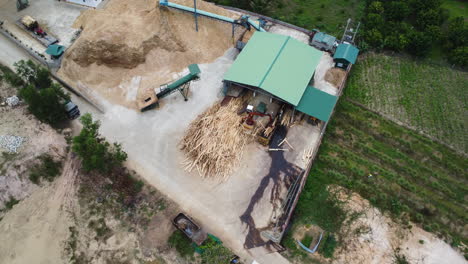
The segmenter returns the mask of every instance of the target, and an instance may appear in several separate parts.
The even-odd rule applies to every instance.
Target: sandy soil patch
[[[3,208],[4,202],[12,197],[18,200],[24,199],[37,187],[28,180],[29,169],[33,166],[40,155],[47,153],[56,158],[64,156],[66,144],[65,139],[55,130],[48,125],[39,121],[29,114],[25,105],[19,105],[14,107],[6,106],[0,106],[0,135],[6,135],[19,136],[25,139],[22,144],[18,149],[17,153],[5,154],[1,154],[7,150],[0,147],[0,191],[0,208]],[[10,87],[4,83],[0,83],[0,101],[2,102],[8,97],[16,94],[16,90]]]
[[[345,234],[342,245],[335,253],[336,258],[333,263],[359,264],[366,263],[394,263],[395,251],[399,250],[399,254],[404,255],[410,263],[427,264],[443,263],[460,264],[466,263],[464,257],[446,243],[432,234],[425,231],[413,224],[411,229],[405,228],[386,215],[382,214],[379,210],[371,206],[368,201],[356,194],[352,194],[345,205],[346,209],[352,212],[360,213],[360,215],[344,232]],[[425,242],[418,242],[421,240]]]
[[[66,211],[73,207],[74,202],[73,195],[75,186],[74,182],[76,178],[76,162],[68,162],[65,166],[64,171],[61,177],[51,185],[39,189],[17,205],[7,214],[0,223],[0,230],[2,234],[0,237],[0,263],[10,264],[19,263],[66,263],[63,253],[63,242],[67,239],[69,231],[69,227],[72,223]]]

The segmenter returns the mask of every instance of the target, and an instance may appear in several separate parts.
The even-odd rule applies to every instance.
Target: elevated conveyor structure
[[[182,77],[169,84],[162,85],[159,89],[159,93],[155,93],[155,91],[151,91],[143,97],[141,101],[138,101],[138,106],[141,112],[154,108],[158,104],[158,100],[171,94],[174,92],[179,91],[187,102],[187,95],[188,89],[190,82],[198,79],[201,71],[197,64],[192,64],[188,66],[189,73]]]
[[[218,20],[224,22],[241,25],[246,27],[250,26],[256,29],[257,31],[266,32],[266,30],[261,27],[259,22],[255,22],[254,20],[250,19],[248,15],[243,15],[241,19],[239,20],[234,19],[227,17],[215,14],[205,11],[191,7],[189,7],[170,2],[167,0],[160,0],[158,5],[172,8],[191,13],[195,15],[199,15]]]

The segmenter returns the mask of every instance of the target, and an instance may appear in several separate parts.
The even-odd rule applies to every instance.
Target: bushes
[[[208,239],[199,247],[202,251],[201,256],[201,264],[220,264],[229,263],[233,255],[233,253],[227,248],[223,246],[221,242],[210,235],[208,235]]]
[[[427,56],[433,47],[442,43],[448,51],[448,58],[452,63],[466,68],[467,62],[467,52],[466,50],[468,34],[464,18],[460,17],[451,21],[447,29],[441,25],[447,20],[447,15],[441,7],[441,1],[435,0],[415,0],[411,1],[397,0],[392,1],[367,1],[367,5],[365,9],[364,21],[362,34],[364,43],[377,50],[384,49],[395,51],[405,51],[412,55],[419,57],[423,57]]]
[[[73,138],[73,142],[72,149],[83,159],[83,167],[85,171],[97,171],[103,173],[109,173],[112,169],[122,167],[123,162],[127,159],[127,154],[121,149],[121,145],[116,143],[110,145],[104,138],[100,136],[98,132],[100,125],[99,121],[93,121],[93,120],[90,114],[85,114],[80,119],[83,125],[83,127],[79,135]]]
[[[34,115],[41,121],[49,124],[54,127],[63,121],[67,120],[67,116],[64,104],[65,101],[69,100],[69,95],[67,95],[59,85],[54,83],[50,87],[41,89],[39,90],[32,85],[28,85],[20,89],[19,96],[25,100],[28,104],[28,110]]]
[[[10,199],[9,200],[5,202],[5,206],[6,210],[9,210],[13,208],[14,206],[15,205],[19,203],[19,200],[15,199],[14,197],[10,197]]]
[[[22,60],[14,64],[17,74],[10,72],[6,72],[4,76],[7,82],[16,87],[20,88],[19,92],[19,96],[24,99],[28,105],[28,110],[41,121],[49,124],[54,127],[67,119],[65,103],[70,100],[70,96],[64,91],[60,85],[53,83],[48,70],[35,64],[30,60],[26,61]]]
[[[195,252],[195,251],[194,247],[190,244],[192,243],[181,230],[177,230],[173,232],[173,234],[169,237],[168,242],[169,246],[176,249],[176,250],[182,257],[187,258],[192,257]]]
[[[337,247],[337,242],[334,235],[332,234],[328,234],[322,245],[320,249],[321,254],[325,257],[328,258],[332,258],[336,247]]]
[[[34,167],[30,173],[29,178],[33,183],[37,184],[41,181],[39,180],[44,179],[50,182],[60,173],[62,163],[60,162],[62,161],[54,161],[54,160],[50,155],[46,154],[43,155],[39,157],[40,163]]]

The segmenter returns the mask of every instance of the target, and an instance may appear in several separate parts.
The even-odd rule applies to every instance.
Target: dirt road
[[[2,35],[0,35],[0,63],[1,63],[13,69],[13,64],[18,61],[24,59],[22,60],[27,60],[29,59],[34,60],[27,52],[19,47],[13,42]]]
[[[0,231],[2,234],[0,237],[0,263],[10,264],[35,263],[39,260],[43,263],[66,263],[62,256],[63,248],[63,243],[68,237],[69,231],[68,229],[72,222],[67,212],[74,204],[74,198],[75,186],[74,181],[77,175],[77,170],[78,162],[69,158],[65,164],[62,176],[53,184],[44,188],[40,188],[30,196],[14,207],[4,218],[0,223]]]

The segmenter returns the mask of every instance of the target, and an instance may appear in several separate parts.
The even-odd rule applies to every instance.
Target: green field
[[[468,153],[468,143],[466,130],[468,122],[468,116],[466,112],[468,105],[468,94],[466,93],[468,85],[468,73],[441,66],[420,62],[406,58],[369,53],[364,56],[353,68],[349,81],[348,86],[345,90],[345,96],[365,105],[371,109],[377,111],[417,129],[451,146],[464,153]]]
[[[451,18],[462,16],[465,18],[465,22],[468,18],[468,14],[467,3],[466,1],[458,0],[444,0],[442,3],[442,8],[447,9]]]
[[[280,1],[273,7],[269,13],[272,17],[310,30],[315,28],[340,38],[343,33],[346,21],[349,17],[358,22],[363,13],[364,1],[354,0],[329,0],[327,1],[295,0],[293,1]]]
[[[467,159],[446,147],[385,119],[342,98],[326,133],[325,138],[304,189],[294,215],[292,231],[285,237],[284,244],[293,252],[299,252],[291,238],[294,229],[302,225],[315,224],[332,233],[340,232],[340,228],[346,223],[340,204],[326,187],[332,184],[336,184],[356,192],[371,202],[371,204],[392,215],[397,221],[407,225],[411,220],[429,231],[440,234],[456,245],[461,241],[467,244],[468,238],[462,234],[468,222],[465,200],[468,193]]]
[[[260,0],[256,1],[218,0],[208,0],[218,4],[236,7],[255,12],[301,27],[311,30],[318,29],[340,38],[343,33],[347,18],[359,21],[363,12],[365,1],[357,0],[319,0],[315,1],[309,0],[278,0],[264,1]]]

